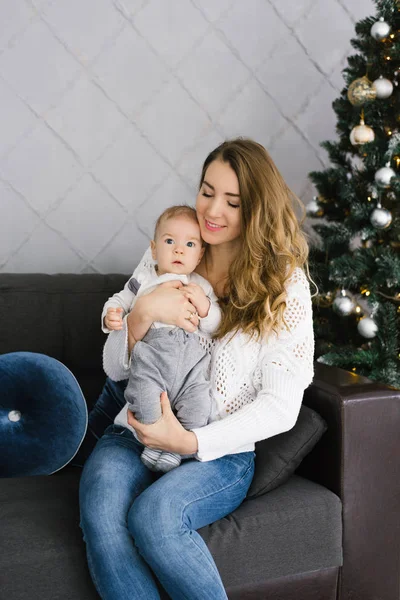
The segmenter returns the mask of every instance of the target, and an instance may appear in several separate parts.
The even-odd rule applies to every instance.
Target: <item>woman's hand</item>
[[[180,280],[166,282],[161,284],[151,293],[140,297],[137,301],[133,309],[128,316],[127,321],[129,334],[132,335],[135,341],[141,340],[144,336],[153,322],[157,321],[182,328],[189,332],[194,332],[198,325],[199,321],[196,313],[196,309],[190,301],[183,293],[180,289],[183,285]]]
[[[127,411],[128,419],[128,423],[135,429],[138,439],[147,447],[183,454],[195,454],[198,449],[198,444],[196,435],[192,432],[185,429],[180,423],[172,411],[168,397],[166,392],[162,392],[160,399],[162,414],[161,418],[153,424],[149,425],[142,424],[137,421],[130,410]]]

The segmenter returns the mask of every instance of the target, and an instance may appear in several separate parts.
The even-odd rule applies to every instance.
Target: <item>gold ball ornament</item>
[[[359,125],[355,126],[352,130],[350,134],[350,140],[352,145],[362,145],[366,143],[372,142],[375,138],[375,134],[372,128],[365,124],[362,117]]]
[[[376,91],[367,77],[364,76],[353,81],[350,85],[348,89],[347,96],[352,105],[356,106],[360,106],[368,102],[373,101],[376,97]]]
[[[370,31],[371,36],[377,41],[382,41],[389,35],[391,28],[389,24],[385,22],[383,16],[378,21],[373,24]]]

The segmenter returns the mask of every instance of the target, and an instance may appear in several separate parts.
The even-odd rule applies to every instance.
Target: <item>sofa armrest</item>
[[[347,600],[394,600],[399,598],[400,518],[400,391],[334,367],[317,364],[314,381],[305,393],[304,403],[319,412],[328,424],[328,430],[311,454],[305,459],[301,473],[329,488],[341,497],[343,508],[343,546],[344,562],[341,577],[339,598]]]

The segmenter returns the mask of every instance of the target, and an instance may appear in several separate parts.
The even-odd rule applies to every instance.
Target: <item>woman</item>
[[[311,301],[307,276],[307,246],[291,205],[293,196],[264,148],[251,140],[238,139],[223,143],[208,156],[203,167],[196,209],[203,239],[208,244],[204,257],[196,270],[210,282],[221,301],[222,321],[215,338],[209,344],[214,415],[213,422],[200,429],[186,431],[172,413],[165,392],[161,397],[163,417],[153,425],[142,425],[130,413],[129,422],[136,431],[140,444],[128,429],[115,425],[109,426],[85,465],[80,489],[81,517],[91,576],[103,600],[155,600],[160,598],[154,574],[172,599],[219,600],[227,598],[219,573],[206,545],[196,530],[225,516],[238,507],[245,497],[254,472],[254,443],[292,428],[296,422],[304,390],[311,383],[313,371],[313,341]],[[122,406],[124,385],[111,383],[128,378],[130,353],[136,342],[143,337],[153,321],[162,321],[194,332],[197,324],[192,316],[193,308],[179,285],[171,282],[137,301],[133,311],[125,318],[123,330],[110,333],[105,347],[104,366],[110,378],[107,385]],[[139,461],[143,445],[196,457],[182,462],[181,466],[158,478]],[[140,266],[150,269],[154,268],[145,257]]]

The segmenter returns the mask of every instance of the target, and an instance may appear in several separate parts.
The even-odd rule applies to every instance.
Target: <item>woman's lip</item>
[[[218,225],[214,224],[206,219],[205,220],[205,225],[207,230],[212,231],[219,231],[225,227],[226,226],[221,225]]]

